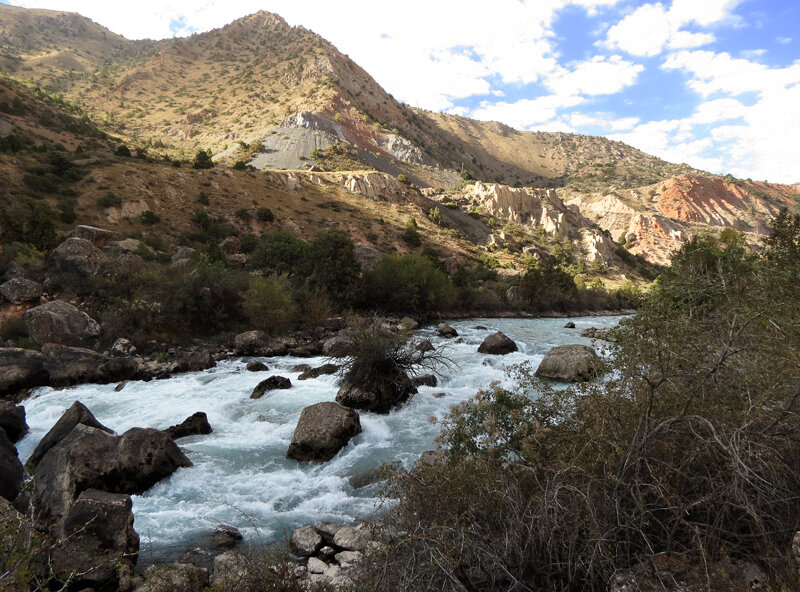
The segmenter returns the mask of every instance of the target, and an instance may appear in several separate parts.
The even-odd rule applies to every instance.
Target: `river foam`
[[[441,419],[452,405],[471,396],[494,381],[506,382],[505,367],[528,360],[535,368],[547,350],[556,345],[592,342],[579,336],[580,328],[616,325],[621,317],[581,317],[568,319],[470,319],[451,323],[464,341],[458,344],[438,337],[433,327],[418,330],[415,339],[429,338],[436,346],[446,342],[448,356],[458,365],[434,387],[424,387],[405,405],[387,415],[361,413],[362,431],[330,462],[323,464],[298,463],[284,458],[302,408],[311,404],[335,399],[337,376],[325,376],[300,382],[291,368],[302,363],[318,366],[326,361],[322,358],[246,358],[223,361],[212,369],[149,382],[129,382],[121,392],[114,392],[115,385],[83,385],[61,390],[40,387],[24,403],[31,432],[18,444],[20,457],[26,460],[41,439],[74,400],[82,401],[103,424],[119,433],[133,427],[168,428],[197,411],[205,411],[214,433],[178,440],[194,467],[182,469],[133,500],[136,530],[141,536],[143,553],[157,555],[190,547],[220,523],[235,525],[250,540],[270,541],[280,539],[296,527],[319,521],[347,522],[369,517],[380,510],[380,486],[371,476],[382,463],[398,463],[409,469],[423,451],[431,449],[439,428],[429,418]],[[517,342],[520,351],[502,357],[477,354],[478,346],[487,335],[500,330]],[[271,391],[255,401],[248,397],[257,383],[275,373],[292,379],[292,389]],[[270,366],[269,372],[247,373],[245,363],[256,359]],[[575,322],[577,329],[563,329],[567,320]]]

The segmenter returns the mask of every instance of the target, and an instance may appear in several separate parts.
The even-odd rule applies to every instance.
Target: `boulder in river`
[[[581,330],[580,335],[589,338],[599,340],[609,340],[611,328],[606,328],[591,327]]]
[[[204,435],[212,433],[212,428],[208,421],[206,413],[202,412],[196,412],[179,424],[171,426],[165,430],[173,440],[193,435]]]
[[[331,363],[327,363],[317,368],[310,368],[304,371],[298,376],[298,380],[304,380],[317,378],[323,375],[331,375],[336,373],[340,368],[339,366]]]
[[[250,372],[260,372],[269,371],[269,367],[261,362],[249,362],[246,366],[246,370]]]
[[[257,399],[262,397],[266,393],[272,390],[281,389],[288,389],[292,387],[290,379],[280,376],[274,375],[260,382],[253,391],[250,396],[251,399]]]
[[[371,411],[377,413],[387,413],[394,407],[407,401],[417,390],[409,377],[405,373],[397,376],[395,380],[384,380],[361,385],[354,385],[344,381],[336,395],[336,402],[349,408]]]
[[[0,348],[0,388],[0,396],[12,395],[20,390],[33,387],[47,385],[49,381],[49,375],[44,365],[45,358],[40,352],[18,348]]]
[[[48,451],[36,465],[32,499],[41,521],[50,522],[61,519],[81,491],[92,488],[110,492],[131,494],[142,493],[179,468],[193,466],[167,433],[159,430],[146,428],[132,428],[120,436],[114,436],[99,429],[79,424],[65,437]]]
[[[9,401],[0,400],[0,430],[4,431],[12,443],[16,443],[28,432],[29,428],[26,422],[26,416],[24,407]]]
[[[437,327],[437,333],[441,336],[445,338],[454,338],[458,336],[457,331],[451,326],[447,324],[443,323],[439,323]]]
[[[424,353],[435,350],[435,348],[432,344],[430,340],[426,339],[417,343],[416,348],[419,351]]]
[[[41,440],[27,461],[27,467],[34,468],[46,453],[63,439],[79,424],[85,425],[112,434],[112,430],[102,425],[94,416],[88,408],[79,401],[75,401],[64,413],[48,432]]]
[[[425,386],[434,387],[438,385],[438,380],[436,376],[432,374],[423,374],[425,375],[416,376],[412,379],[412,383],[414,387]]]
[[[603,364],[602,360],[591,347],[583,345],[574,344],[553,347],[545,356],[536,371],[536,376],[549,379],[569,382],[590,380],[602,373]]]
[[[87,314],[70,304],[59,300],[54,300],[28,310],[22,316],[29,334],[38,344],[55,343],[64,345],[81,347],[93,344],[102,332],[99,324]]]
[[[575,323],[570,321],[571,322],[567,322],[564,326],[564,328],[572,329],[576,328],[576,327]]]
[[[24,472],[23,467],[19,459],[16,448],[6,434],[5,430],[0,430],[0,497],[7,499],[9,501],[14,501],[19,494],[23,484],[23,478]]]
[[[486,337],[478,349],[478,353],[498,355],[505,355],[519,350],[516,343],[503,333],[499,331]]]
[[[326,462],[334,457],[349,441],[353,437],[361,432],[360,418],[356,411],[332,402],[321,402],[303,409],[287,453],[287,458],[302,461]]]

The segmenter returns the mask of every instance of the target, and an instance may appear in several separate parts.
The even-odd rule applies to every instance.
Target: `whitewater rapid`
[[[591,344],[590,340],[579,336],[580,328],[616,326],[621,317],[579,317],[568,319],[470,319],[451,323],[464,341],[458,344],[439,337],[432,326],[416,332],[415,339],[430,339],[436,346],[447,342],[447,354],[457,366],[434,387],[422,387],[409,403],[387,415],[361,412],[362,431],[330,462],[323,464],[300,463],[284,458],[302,408],[318,402],[336,399],[336,375],[301,381],[291,368],[299,364],[323,365],[325,358],[242,358],[222,361],[214,368],[149,382],[129,382],[121,392],[114,392],[115,385],[81,385],[66,389],[39,388],[24,403],[31,432],[17,445],[21,459],[26,460],[42,437],[74,401],[79,400],[89,408],[100,422],[119,433],[133,427],[168,428],[197,411],[206,411],[213,434],[185,438],[177,441],[195,466],[182,469],[133,500],[135,527],[140,535],[143,555],[190,548],[221,523],[238,527],[247,539],[267,542],[283,538],[294,528],[319,521],[349,522],[369,517],[380,511],[380,484],[371,476],[384,463],[400,463],[409,469],[423,451],[432,449],[439,429],[431,418],[441,419],[452,405],[470,397],[494,381],[506,383],[505,367],[528,360],[535,368],[550,347],[571,343]],[[476,350],[484,338],[498,329],[517,342],[520,351],[504,356],[481,355]],[[274,373],[292,379],[292,389],[272,391],[255,401],[248,397],[258,382]],[[269,366],[269,372],[247,372],[246,362],[260,360]],[[577,324],[575,329],[562,328],[570,320]]]

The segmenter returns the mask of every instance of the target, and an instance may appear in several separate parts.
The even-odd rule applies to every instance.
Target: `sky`
[[[560,131],[609,137],[673,162],[682,162],[711,172],[782,183],[800,183],[800,4],[795,0],[665,0],[658,2],[623,0],[336,0],[138,0],[130,4],[105,0],[0,0],[18,6],[76,11],[130,39],[184,36],[213,29],[261,9],[279,14],[291,25],[301,25],[323,36],[369,72],[395,98],[413,106],[504,123],[521,130]]]

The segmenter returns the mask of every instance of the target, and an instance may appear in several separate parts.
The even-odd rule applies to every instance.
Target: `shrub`
[[[410,185],[410,180],[407,175],[406,175],[402,173],[397,175],[397,181],[400,181],[398,182],[408,185]]]
[[[275,220],[275,216],[271,209],[267,207],[261,207],[256,211],[256,216],[259,221],[271,223]]]
[[[32,246],[41,251],[46,251],[54,247],[58,242],[54,220],[54,213],[51,207],[46,203],[28,200],[17,209],[0,208],[0,239],[4,244],[16,242]]]
[[[251,215],[249,211],[245,208],[240,208],[235,211],[235,216],[239,219],[244,221],[248,221],[251,219]]]
[[[784,558],[800,519],[797,492],[800,487],[800,417],[794,410],[797,399],[797,368],[800,363],[800,289],[795,280],[800,262],[772,259],[778,251],[773,244],[761,258],[737,243],[727,245],[711,237],[695,237],[676,254],[672,268],[662,273],[639,312],[613,332],[609,380],[557,391],[536,379],[530,366],[517,367],[511,374],[516,386],[508,390],[496,385],[456,407],[443,423],[444,464],[424,466],[394,478],[401,495],[395,518],[399,529],[409,533],[386,551],[386,560],[372,574],[371,588],[377,591],[413,587],[422,589],[606,591],[614,573],[655,556],[684,558],[702,567],[726,557],[758,557],[764,564]],[[730,589],[705,582],[709,589]]]
[[[59,219],[66,224],[74,223],[77,218],[77,214],[75,211],[75,207],[77,204],[77,200],[73,198],[66,198],[59,202],[57,208],[59,211]]]
[[[429,210],[428,216],[431,221],[438,226],[441,226],[443,222],[442,215],[440,208],[434,207]]]
[[[209,197],[205,192],[201,191],[198,195],[197,200],[200,203],[204,205],[209,205],[210,202]]]
[[[198,169],[209,169],[214,167],[214,163],[209,152],[210,151],[199,150],[196,154],[192,164],[193,168]]]
[[[372,269],[365,273],[365,290],[368,307],[389,312],[423,312],[449,310],[455,302],[455,290],[448,278],[438,265],[425,256],[413,254],[401,256],[392,255],[381,258]]]
[[[130,149],[124,144],[120,144],[117,148],[114,153],[117,156],[130,158],[132,155]]]
[[[247,166],[247,162],[243,160],[237,160],[232,167],[234,170],[238,170],[241,171],[246,170]]]
[[[294,235],[290,230],[276,229],[265,234],[259,241],[250,258],[249,263],[252,268],[266,270],[279,275],[283,275],[307,277],[311,273],[310,256],[310,244]]]
[[[243,304],[244,310],[251,324],[254,328],[263,330],[271,334],[282,332],[292,320],[294,315],[294,305],[292,301],[291,293],[284,282],[274,276],[255,277],[250,280],[249,288],[244,295]]]
[[[108,192],[107,194],[98,198],[96,202],[99,207],[107,208],[114,207],[118,207],[122,205],[122,198],[118,196],[112,192]]]
[[[457,203],[453,201],[449,201],[451,202],[447,202],[443,205],[449,209],[458,209],[459,206],[458,203]]]
[[[150,225],[156,223],[160,221],[160,217],[150,210],[145,210],[140,216],[142,223]]]
[[[411,217],[407,222],[406,226],[401,238],[408,245],[412,247],[420,246],[421,240],[418,230],[418,227],[415,218]]]

